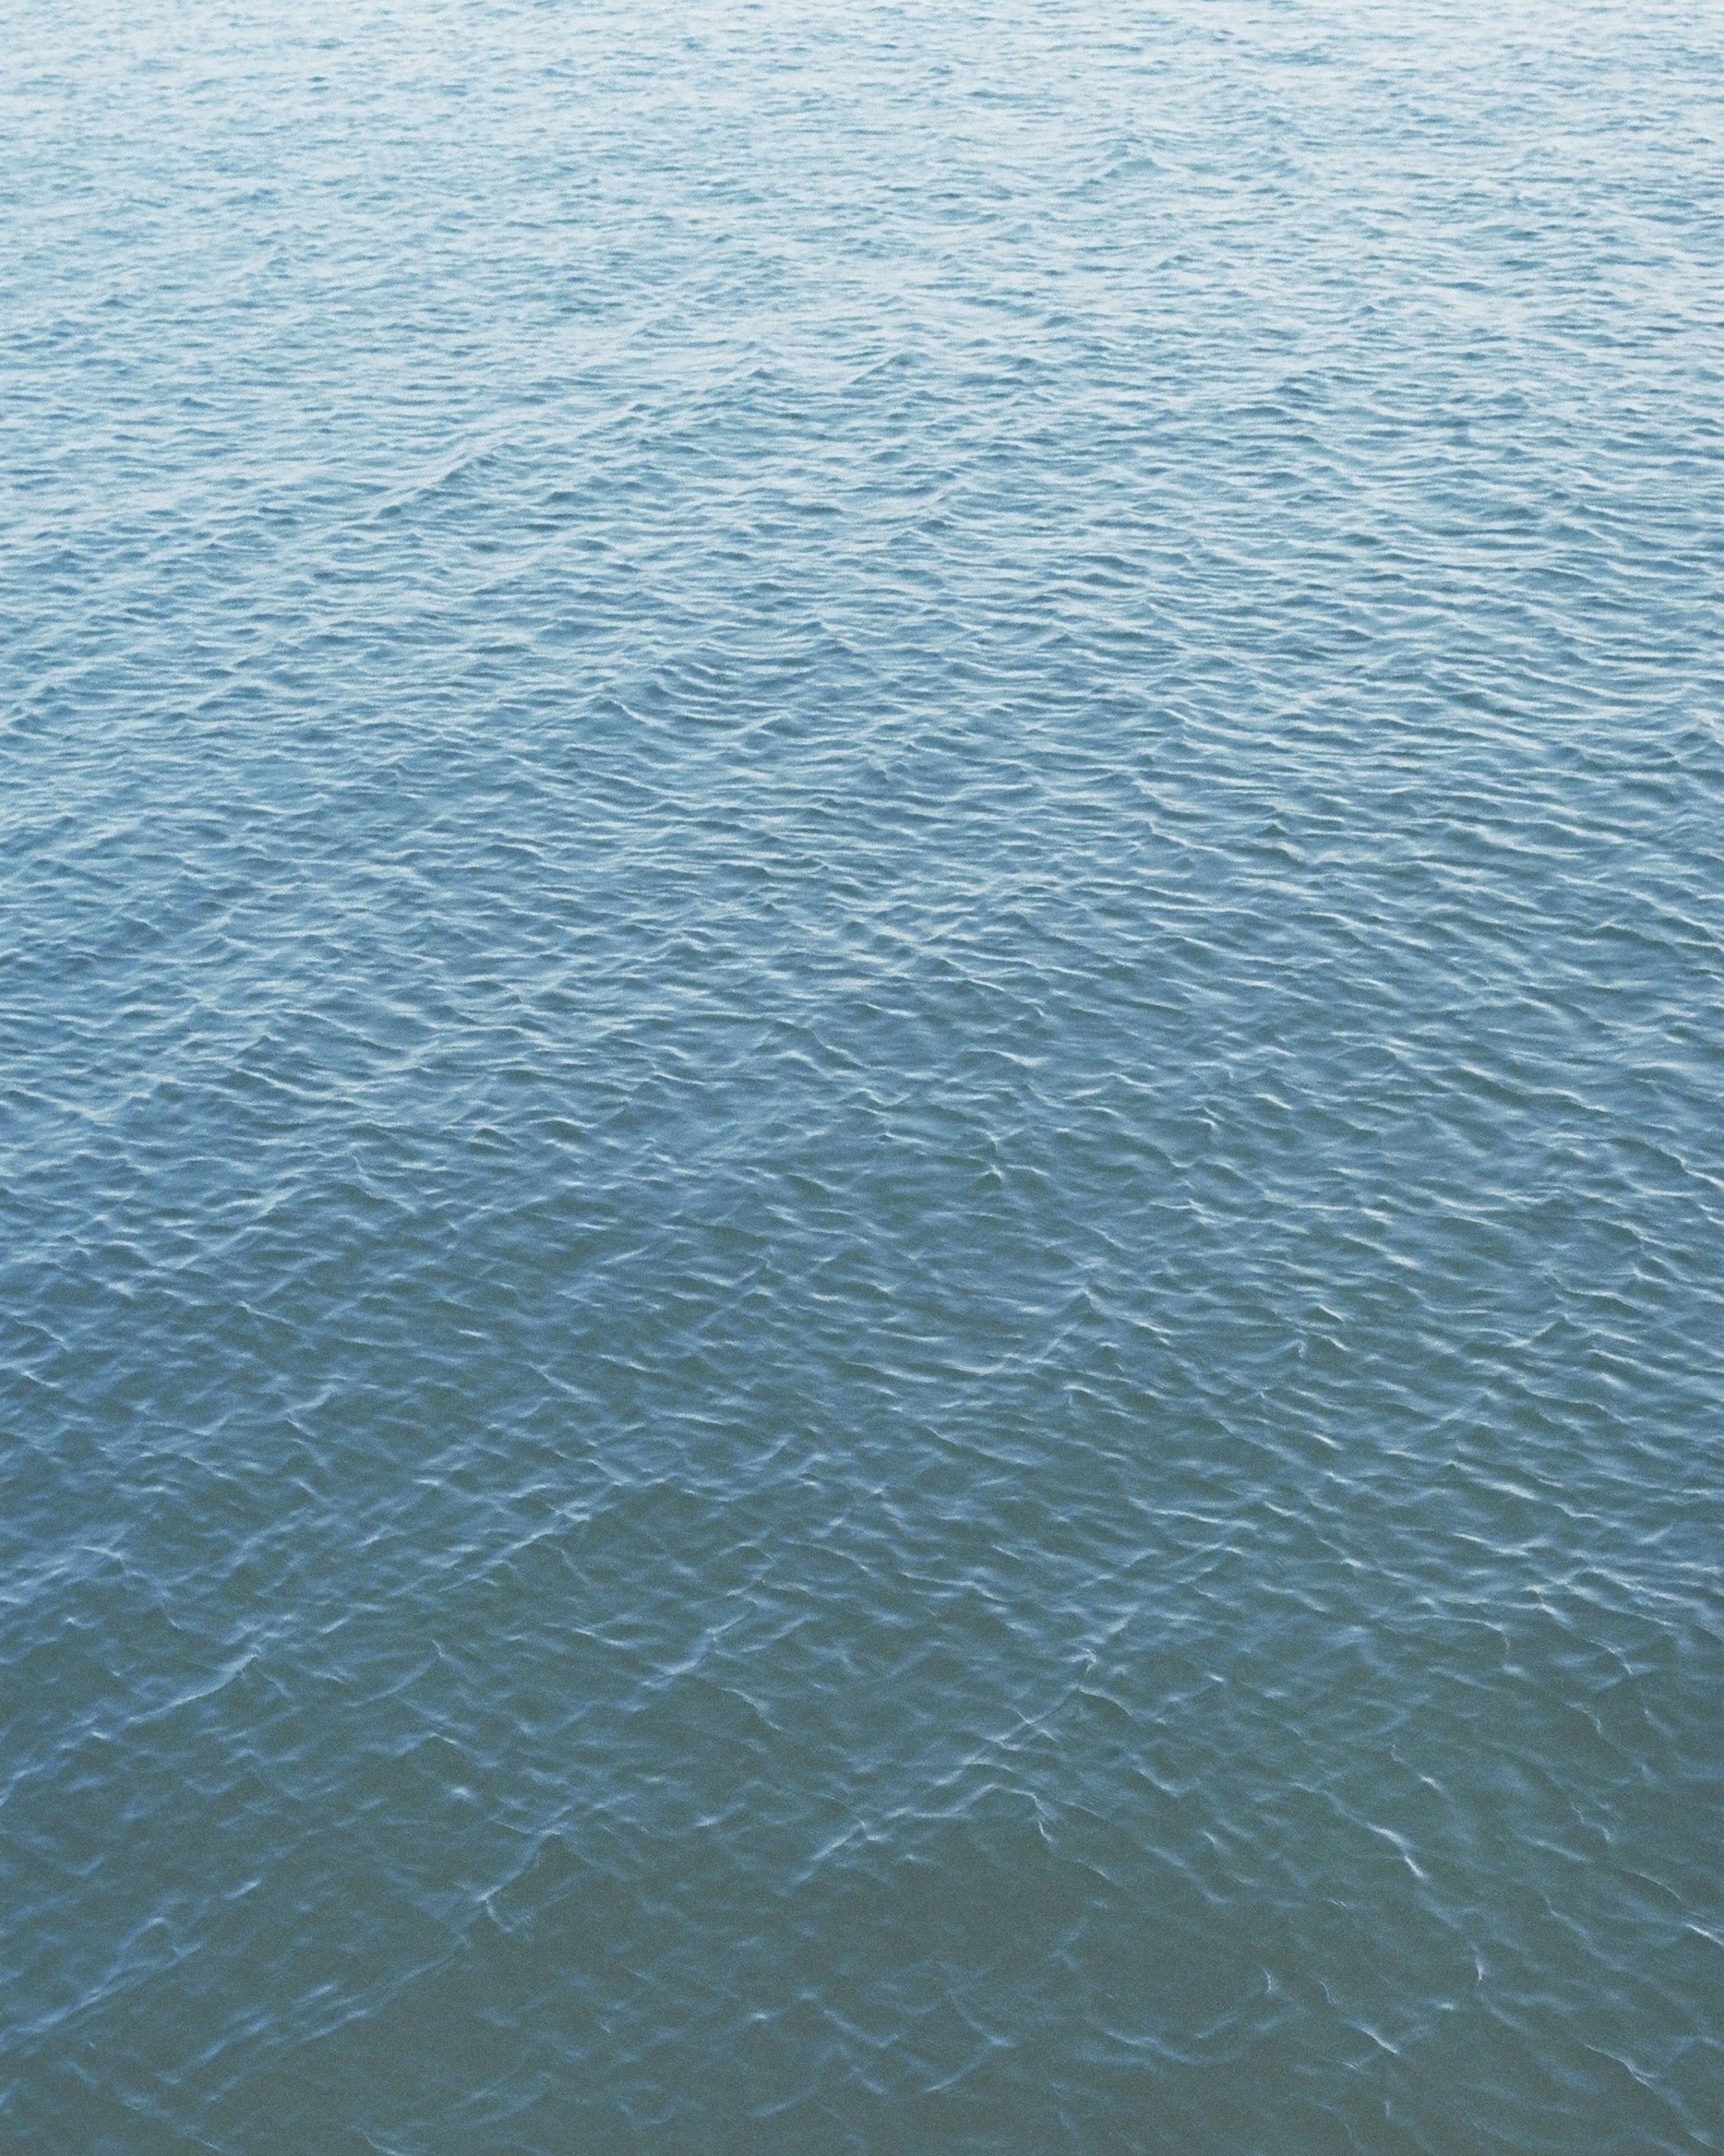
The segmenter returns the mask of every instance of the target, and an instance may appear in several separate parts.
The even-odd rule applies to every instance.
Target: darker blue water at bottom
[[[0,2142],[18,2152],[425,2156],[646,2151],[1612,2155],[1724,2148],[1724,62],[1703,7],[1244,5],[605,6],[23,3],[0,85]]]

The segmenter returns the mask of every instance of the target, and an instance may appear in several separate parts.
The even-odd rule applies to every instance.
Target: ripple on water
[[[5,82],[3,721],[0,1607],[8,1718],[0,2120],[19,2149],[654,2150],[1678,2151],[1720,2147],[1721,1040],[1720,58],[1701,8],[44,8],[25,0]]]

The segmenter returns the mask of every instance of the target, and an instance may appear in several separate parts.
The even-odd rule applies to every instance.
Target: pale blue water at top
[[[1696,4],[560,4],[23,0],[5,16],[0,114],[0,2145],[74,2156],[1152,2152],[1151,2156],[1619,2156],[1724,2144],[1724,16]]]

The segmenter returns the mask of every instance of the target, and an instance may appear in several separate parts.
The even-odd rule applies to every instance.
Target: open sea
[[[0,27],[0,2148],[24,2156],[1619,2156],[1724,2149],[1724,13],[1714,0],[8,0]]]

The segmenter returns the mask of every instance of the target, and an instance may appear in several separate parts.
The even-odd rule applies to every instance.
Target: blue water
[[[1724,49],[1716,8],[1013,1],[881,7],[21,0],[0,78],[0,2145],[74,2156],[1163,2152],[1167,2156],[1611,2155],[1724,2148]]]

